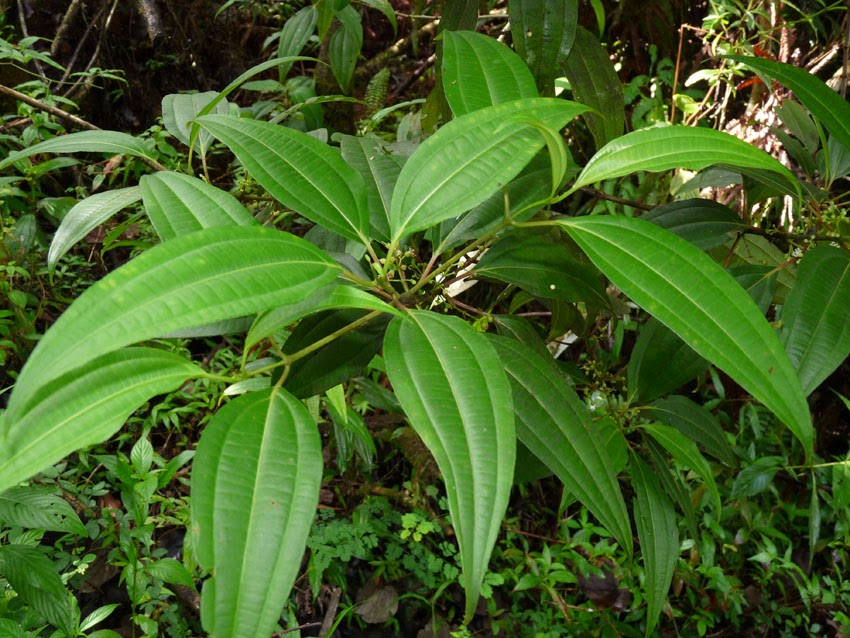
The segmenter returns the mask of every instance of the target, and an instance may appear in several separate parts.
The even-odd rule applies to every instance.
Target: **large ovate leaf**
[[[88,536],[86,528],[71,505],[59,495],[55,489],[32,485],[9,489],[0,493],[0,524],[7,528],[13,526],[76,534],[82,536]]]
[[[491,37],[469,31],[445,31],[443,35],[442,80],[446,98],[454,114],[458,116],[486,107],[520,98],[531,98],[539,96],[534,79],[523,61],[506,46]]]
[[[155,159],[151,149],[144,141],[129,134],[115,131],[83,131],[56,137],[15,152],[9,154],[4,160],[0,161],[0,170],[19,160],[41,153],[64,153],[91,152],[128,155],[150,159]]]
[[[307,241],[279,231],[258,226],[239,226],[206,229],[159,244],[108,275],[83,293],[45,334],[23,368],[9,403],[8,420],[21,418],[22,410],[47,382],[101,355],[129,344],[190,328],[259,312],[303,299],[320,287],[332,283],[340,269],[331,258]]]
[[[796,283],[782,309],[780,338],[798,374],[805,394],[811,394],[850,354],[850,323],[847,318],[850,305],[850,256],[844,251],[836,247],[824,245],[815,247],[807,252],[799,264]]]
[[[215,90],[202,93],[172,94],[164,96],[162,100],[162,108],[163,124],[171,134],[186,145],[191,144],[191,137],[192,121],[219,95]],[[212,136],[206,132],[201,132],[198,138],[199,149],[201,154],[205,154],[212,140]],[[212,107],[216,113],[225,114],[230,110],[227,100],[217,100]]]
[[[813,429],[806,399],[793,367],[774,331],[748,294],[725,270],[692,244],[653,224],[634,218],[598,216],[558,221],[609,279],[637,303],[673,331],[697,353],[723,370],[746,390],[778,416],[800,440],[809,459],[813,451]]]
[[[850,106],[843,97],[807,70],[789,64],[761,58],[729,55],[729,59],[739,62],[779,82],[793,91],[795,96],[826,128],[844,147],[850,149]]]
[[[282,126],[260,121],[224,116],[213,115],[201,117],[196,121],[227,145],[254,178],[276,199],[310,220],[349,239],[366,243],[369,233],[369,215],[366,204],[366,188],[360,175],[343,161],[338,152],[310,135]]]
[[[623,134],[625,123],[624,94],[621,82],[608,53],[593,34],[579,26],[576,30],[576,42],[564,64],[565,74],[569,80],[575,99],[584,104],[591,106],[594,110],[583,115],[596,144],[597,149],[601,148],[607,143]]]
[[[118,430],[132,412],[153,396],[176,389],[186,380],[203,374],[200,368],[183,358],[167,352],[146,348],[130,348],[104,355],[39,387],[36,401],[21,409],[7,412],[0,428],[0,491],[9,488],[54,464],[72,452],[88,445],[102,442]]]
[[[323,467],[321,439],[311,415],[303,404],[281,389],[270,389],[237,397],[219,411],[204,429],[193,464],[191,491],[193,544],[199,564],[213,576],[204,585],[201,604],[204,629],[218,638],[258,638],[272,635],[298,572],[317,505]]]
[[[535,120],[554,130],[559,130],[588,107],[564,100],[541,98],[528,98],[480,109],[451,121],[423,143],[407,161],[398,178],[392,199],[390,219],[393,240],[397,241],[406,235],[462,214],[482,202],[513,179],[543,147],[545,142],[541,133],[527,123],[514,118]]]
[[[800,190],[797,180],[790,171],[769,154],[732,135],[712,129],[681,126],[676,125],[638,130],[609,142],[592,157],[579,175],[572,189],[641,171],[659,172],[680,168],[700,170],[716,164],[721,164],[737,168],[762,169],[776,173],[784,178],[792,192]]]
[[[433,454],[445,481],[450,514],[457,537],[462,574],[461,580],[466,596],[465,621],[469,623],[478,604],[480,589],[507,505],[513,477],[516,443],[511,389],[498,355],[485,337],[461,319],[424,311],[413,311],[407,319],[394,318],[388,327],[384,342],[384,356],[388,377],[411,424]]]
[[[257,223],[251,214],[230,194],[195,177],[168,171],[161,171],[154,174],[142,176],[140,184],[145,209],[159,237],[164,241],[204,228],[220,226],[253,225]]]
[[[507,236],[488,250],[474,268],[474,275],[495,279],[513,284],[538,297],[573,302],[583,301],[605,309],[611,305],[597,268],[589,264],[579,262],[571,257],[566,246],[556,243],[541,235],[524,235],[515,233]]]
[[[526,63],[536,80],[537,86],[542,94],[550,96],[554,94],[554,80],[558,75],[561,64],[570,55],[575,40],[578,21],[578,0],[509,0],[508,4],[513,44],[518,54]]]
[[[647,604],[645,637],[653,635],[663,606],[669,591],[679,550],[679,539],[676,516],[672,504],[660,485],[658,480],[649,467],[639,457],[632,455],[630,468],[632,480],[636,492],[635,507],[635,519],[646,575],[644,587]]]
[[[518,438],[526,447],[563,481],[565,487],[583,503],[630,554],[632,549],[632,538],[627,510],[617,479],[617,473],[606,451],[606,443],[599,428],[592,421],[584,405],[558,369],[551,356],[544,356],[531,347],[509,338],[490,335],[490,341],[495,348],[507,373],[512,388]]]
[[[142,195],[139,187],[133,186],[109,191],[93,195],[84,199],[71,208],[64,217],[51,242],[47,259],[49,268],[53,268],[61,257],[75,244],[122,209],[135,203],[141,199]]]

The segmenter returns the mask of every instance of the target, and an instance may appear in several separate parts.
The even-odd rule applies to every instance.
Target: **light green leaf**
[[[323,465],[321,439],[312,417],[302,403],[281,389],[270,390],[243,395],[233,400],[218,412],[204,429],[194,461],[191,487],[193,544],[199,564],[214,576],[203,586],[201,617],[206,632],[219,638],[253,638],[269,636],[273,633],[298,572],[317,505]]]
[[[669,591],[679,550],[679,537],[676,518],[672,504],[649,467],[638,457],[633,455],[630,466],[633,485],[636,493],[635,506],[635,519],[646,575],[644,587],[647,601],[647,611],[645,637],[654,635],[659,616]]]
[[[63,255],[75,244],[84,238],[93,230],[106,221],[119,211],[139,201],[142,196],[139,186],[133,186],[95,194],[80,201],[68,211],[52,239],[47,258],[48,266],[52,269]]]
[[[750,297],[723,268],[690,243],[649,222],[633,218],[599,216],[558,221],[609,279],[637,303],[676,333],[697,353],[719,367],[781,419],[801,441],[808,460],[813,452],[813,431],[807,403],[797,376],[774,331]]]
[[[523,61],[507,47],[493,38],[470,31],[443,31],[442,80],[446,98],[454,114],[458,116],[486,107],[520,98],[537,98],[538,94],[534,79]]]
[[[805,395],[811,394],[850,354],[850,325],[847,314],[850,303],[850,256],[842,250],[833,246],[823,245],[810,249],[799,263],[797,281],[782,309],[780,339],[799,376]]]
[[[332,71],[343,93],[350,93],[354,73],[363,42],[363,32],[359,14],[350,4],[335,14],[342,26],[332,34],[329,44],[329,60]]]
[[[646,417],[676,428],[679,431],[704,447],[706,451],[724,463],[730,466],[735,464],[736,458],[718,419],[704,407],[683,396],[671,395],[657,400],[641,409],[642,414]]]
[[[21,372],[9,403],[8,420],[21,418],[22,410],[46,383],[100,355],[130,344],[185,329],[254,313],[301,300],[319,287],[330,284],[340,271],[329,256],[306,241],[283,232],[257,226],[206,229],[159,244],[103,278],[82,294],[56,322],[40,341]]]
[[[368,310],[376,310],[398,316],[404,316],[402,312],[365,291],[346,285],[341,285],[334,288],[329,288],[319,291],[307,298],[303,302],[291,304],[270,310],[260,315],[254,323],[246,338],[245,350],[249,350],[254,345],[264,338],[284,328],[308,315],[325,310],[348,308]]]
[[[65,153],[90,152],[127,155],[151,159],[155,157],[144,141],[131,135],[115,131],[97,131],[83,131],[56,137],[15,152],[9,154],[5,160],[0,161],[0,170],[21,159],[44,153]]]
[[[606,444],[583,404],[562,375],[551,356],[545,357],[531,347],[509,338],[488,335],[500,358],[511,384],[516,418],[516,430],[519,440],[563,481],[566,489],[576,496],[612,534],[629,554],[632,550],[632,538],[628,515],[615,470],[606,451]]]
[[[660,444],[667,450],[678,463],[692,470],[702,478],[713,500],[716,514],[719,518],[721,507],[721,499],[708,461],[702,456],[693,440],[687,437],[677,429],[669,426],[657,424],[646,424],[641,426]]]
[[[279,201],[314,222],[347,238],[368,244],[369,228],[369,216],[365,184],[361,176],[343,161],[338,152],[310,135],[285,127],[264,122],[226,116],[213,115],[199,118],[200,124],[227,145],[254,178]]]
[[[450,513],[458,541],[462,574],[461,580],[466,596],[465,623],[470,621],[477,606],[482,582],[506,509],[512,484],[516,444],[511,389],[498,356],[485,337],[459,318],[423,311],[412,311],[408,319],[394,318],[388,327],[384,342],[384,357],[388,376],[411,424],[433,454],[445,481]]]
[[[564,100],[540,98],[530,98],[505,103],[481,109],[454,119],[424,142],[408,160],[401,172],[393,194],[390,219],[393,240],[397,241],[406,235],[462,214],[485,200],[519,174],[545,143],[539,132],[524,122],[505,123],[508,118],[519,117],[534,119],[553,130],[559,130],[588,107]]]
[[[58,495],[53,489],[36,486],[11,488],[0,494],[0,520],[5,527],[17,526],[27,528],[68,533],[87,536],[87,530],[70,504]]]
[[[549,96],[554,95],[554,80],[557,76],[561,65],[568,56],[573,48],[578,20],[578,0],[509,0],[508,4],[513,44],[520,57],[524,59],[535,78],[541,94]]]
[[[173,558],[163,558],[147,564],[145,567],[145,572],[152,577],[157,578],[166,583],[181,585],[191,589],[195,589],[193,578],[185,566],[180,562]]]
[[[257,223],[251,214],[230,194],[195,177],[168,171],[161,171],[154,174],[142,176],[140,183],[145,209],[159,237],[164,241],[201,229],[219,226],[252,225]]]
[[[19,404],[7,412],[0,428],[0,491],[11,487],[56,463],[72,452],[88,445],[102,442],[118,430],[132,412],[153,396],[176,389],[189,378],[203,375],[201,369],[185,359],[173,354],[148,348],[130,348],[104,355],[39,387],[35,400],[26,405]]]
[[[666,126],[639,130],[622,136],[610,142],[595,154],[581,172],[572,188],[571,193],[583,186],[641,171],[659,172],[680,168],[699,170],[718,164],[741,168],[763,169],[774,172],[784,177],[793,192],[799,192],[799,185],[793,174],[769,154],[732,135],[712,129],[681,126]]]
[[[594,110],[583,115],[598,149],[623,134],[625,123],[624,97],[622,85],[607,50],[603,48],[595,36],[579,25],[576,30],[576,40],[564,64],[565,74],[569,80],[575,99],[584,104],[591,106]]]
[[[162,98],[162,109],[163,123],[169,133],[188,146],[191,140],[192,121],[219,95],[215,90],[202,93],[170,94]],[[213,138],[209,133],[201,132],[198,139],[201,155],[205,154]],[[229,106],[226,100],[217,100],[213,107],[215,113],[226,114],[229,110]]]
[[[278,47],[277,57],[282,58],[299,55],[315,31],[318,19],[318,11],[314,5],[309,5],[304,7],[287,19],[281,31]],[[292,61],[279,65],[279,81],[283,83],[292,65]]]
[[[844,98],[807,70],[788,64],[760,58],[730,55],[726,57],[751,68],[779,82],[793,91],[795,96],[826,128],[844,146],[850,149],[850,106]]]

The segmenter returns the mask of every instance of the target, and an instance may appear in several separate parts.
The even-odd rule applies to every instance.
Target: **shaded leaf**
[[[513,44],[520,57],[525,60],[535,79],[541,94],[550,96],[554,94],[554,79],[558,76],[560,66],[571,52],[576,35],[576,26],[578,22],[578,0],[509,0],[508,4]]]
[[[746,227],[740,217],[728,207],[713,201],[704,199],[690,199],[670,203],[656,208],[642,215],[642,219],[654,223],[687,240],[704,250],[716,247],[728,241],[731,235],[744,231]]]
[[[605,442],[583,404],[558,369],[551,356],[547,357],[527,346],[511,339],[489,335],[510,381],[517,421],[516,430],[519,440],[563,481],[565,487],[577,497],[612,534],[627,552],[632,552],[631,533],[627,510],[618,484],[616,471],[606,451]]]
[[[269,636],[273,633],[299,569],[318,501],[323,466],[320,436],[312,418],[302,403],[281,389],[270,390],[243,395],[231,401],[214,416],[204,429],[194,461],[191,487],[193,544],[199,564],[214,576],[204,583],[201,602],[203,627],[218,638]]]
[[[676,333],[696,352],[723,370],[746,390],[778,416],[802,443],[808,459],[813,453],[813,431],[808,406],[796,374],[775,333],[750,297],[726,271],[693,245],[650,223],[634,218],[598,216],[558,221],[611,281],[637,303]]]
[[[349,5],[337,12],[336,16],[343,25],[332,34],[329,45],[329,60],[332,71],[339,85],[344,93],[350,92],[356,66],[363,42],[363,32],[359,14],[354,8]]]
[[[564,63],[564,72],[569,81],[576,100],[595,109],[583,115],[598,149],[602,148],[605,144],[623,134],[625,123],[624,97],[622,84],[607,51],[599,42],[593,34],[579,26],[576,30],[576,41]]]
[[[757,459],[750,465],[743,468],[738,474],[734,481],[731,493],[731,498],[750,497],[768,490],[774,477],[783,465],[783,459],[779,457],[763,457]]]
[[[309,5],[302,8],[286,20],[280,34],[278,45],[277,58],[283,58],[299,55],[309,39],[315,32],[318,20],[318,11],[314,5]],[[283,82],[292,65],[292,61],[279,65],[279,81]]]
[[[408,319],[394,318],[388,327],[384,343],[384,356],[388,377],[411,424],[434,456],[445,482],[451,518],[457,536],[462,574],[461,579],[466,595],[465,622],[470,621],[477,606],[482,583],[507,505],[512,484],[516,442],[510,387],[498,356],[486,338],[461,319],[425,311],[412,311]]]
[[[850,307],[850,256],[842,250],[833,246],[823,245],[809,250],[799,263],[797,281],[782,309],[780,339],[797,371],[806,396],[814,391],[850,354],[850,323],[847,319],[847,312]]]
[[[672,504],[661,488],[651,469],[638,457],[633,455],[630,466],[633,485],[636,493],[635,506],[635,519],[646,575],[644,587],[647,601],[647,611],[645,636],[653,635],[663,606],[669,591],[679,550],[679,537],[676,519]]]
[[[59,532],[72,533],[86,537],[88,532],[77,514],[69,503],[55,493],[52,489],[34,486],[12,488],[0,494],[0,521],[7,527],[13,526]]]
[[[673,395],[656,400],[651,404],[642,408],[641,412],[648,418],[676,428],[679,431],[701,445],[711,454],[721,461],[730,466],[735,464],[736,457],[717,418],[704,407],[683,396]]]

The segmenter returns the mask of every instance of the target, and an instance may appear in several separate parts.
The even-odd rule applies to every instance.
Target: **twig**
[[[70,29],[71,25],[77,14],[82,3],[82,0],[73,0],[67,10],[57,31],[50,50],[52,56],[55,58],[64,39],[67,33]]]
[[[136,0],[136,4],[138,11],[142,17],[151,43],[154,46],[163,39],[164,36],[162,28],[160,15],[154,0]]]
[[[403,93],[420,77],[433,65],[436,59],[436,55],[432,54],[413,71],[399,86],[395,88],[392,94],[393,98],[397,97]]]
[[[103,42],[109,29],[114,15],[120,0],[114,0],[101,31],[95,50],[86,66],[81,73],[86,74],[96,62],[99,56]],[[72,92],[82,82],[76,82],[64,95],[77,102],[88,92],[88,88],[80,92],[80,95],[74,98],[70,98]]]
[[[438,20],[433,20],[401,39],[377,55],[372,58],[357,70],[357,76],[360,80],[371,77],[385,66],[393,58],[398,56],[411,45],[413,35],[427,34],[432,36],[436,33],[439,22]]]
[[[69,77],[73,70],[74,65],[90,35],[95,24],[97,24],[101,16],[106,9],[105,1],[95,14],[94,18],[88,23],[82,37],[80,37],[76,47],[71,57],[65,66],[65,70],[59,81],[60,84],[64,83]],[[71,88],[67,90],[70,92],[76,84],[72,83]]]
[[[599,199],[609,201],[641,210],[646,211],[653,209],[653,206],[632,200],[630,200],[611,195],[590,187],[582,187],[580,190]]]
[[[25,39],[29,37],[25,16],[26,15],[24,6],[22,0],[17,0],[17,5],[19,21],[21,32]],[[38,59],[34,59],[33,61],[39,75],[46,81],[48,80],[43,67]]]
[[[342,589],[339,587],[332,587],[331,596],[329,601],[327,610],[318,634],[319,638],[326,638],[330,631],[334,622],[341,597]]]
[[[79,127],[91,130],[100,130],[98,127],[74,115],[56,107],[45,103],[38,100],[4,85],[0,84],[0,93],[4,93],[40,110],[47,112],[59,118],[72,123]]]

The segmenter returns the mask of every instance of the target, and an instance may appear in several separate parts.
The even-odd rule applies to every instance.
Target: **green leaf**
[[[519,440],[560,478],[568,490],[576,496],[612,534],[629,554],[632,550],[632,538],[628,515],[615,470],[606,451],[606,444],[583,404],[557,367],[551,356],[545,356],[528,346],[510,338],[488,335],[499,356],[510,381],[517,421],[516,430]]]
[[[388,0],[361,0],[363,4],[367,5],[381,12],[389,21],[393,28],[394,36],[397,34],[397,21],[394,8]]]
[[[0,494],[0,520],[5,527],[16,526],[27,528],[76,534],[82,536],[87,536],[88,532],[77,514],[69,503],[55,493],[53,489],[34,486],[11,488]]]
[[[21,411],[46,383],[100,355],[130,344],[181,330],[255,313],[300,300],[318,288],[332,282],[340,270],[330,257],[306,241],[283,232],[258,226],[204,229],[155,246],[99,281],[83,293],[55,323],[40,341],[21,372],[9,403],[8,420],[20,419]]]
[[[554,80],[557,76],[561,65],[570,54],[575,39],[578,20],[578,0],[509,0],[508,4],[513,44],[520,57],[524,59],[536,80],[537,86],[542,94],[550,96],[554,94]]]
[[[389,227],[389,215],[392,193],[406,158],[391,151],[388,144],[376,137],[366,136],[340,135],[333,138],[339,139],[342,158],[359,173],[364,180],[367,194],[367,203],[372,239],[379,241],[388,241],[390,232]]]
[[[232,195],[197,178],[175,172],[161,171],[154,174],[142,176],[140,186],[146,211],[159,237],[164,241],[204,228],[220,226],[253,225],[257,223],[253,217]]]
[[[781,121],[802,144],[810,156],[815,154],[821,142],[818,128],[805,108],[797,102],[786,98],[775,110]]]
[[[192,121],[219,95],[215,90],[202,93],[170,94],[162,98],[162,111],[163,123],[169,133],[185,144],[190,146],[191,138]],[[201,132],[198,138],[201,155],[205,154],[212,140],[210,133]],[[215,113],[226,114],[229,110],[229,106],[226,100],[217,100],[213,107]]]
[[[253,120],[214,115],[199,118],[198,122],[229,147],[252,176],[276,199],[310,220],[347,238],[368,244],[369,228],[369,215],[364,181],[357,172],[343,161],[338,152],[310,135],[286,127]]]
[[[721,505],[721,499],[708,461],[702,456],[693,440],[687,437],[677,429],[669,426],[657,424],[646,424],[641,426],[660,444],[665,448],[678,463],[692,470],[703,479],[708,490],[713,499],[716,515],[720,517]]]
[[[0,170],[24,158],[43,153],[63,153],[92,152],[110,154],[120,154],[151,159],[155,158],[145,141],[128,134],[114,131],[97,131],[85,131],[59,136],[9,154],[5,160],[0,161]]]
[[[766,314],[773,301],[776,288],[776,273],[766,266],[756,265],[743,265],[729,268],[729,272],[735,279],[752,297],[762,314]]]
[[[694,380],[708,368],[708,362],[697,354],[672,331],[655,318],[650,318],[641,329],[629,359],[627,375],[628,379],[628,391],[630,399],[646,402],[667,394]]]
[[[775,246],[767,238],[756,235],[746,234],[728,243],[723,248],[731,246],[734,252],[730,261],[728,251],[719,249],[714,254],[719,261],[726,262],[732,267],[745,264],[769,266],[772,272],[776,272],[777,278],[777,288],[775,294],[774,303],[784,304],[788,294],[796,284],[796,268],[790,260]]]
[[[651,404],[642,408],[641,412],[645,417],[673,427],[704,447],[706,451],[724,463],[730,466],[735,464],[736,458],[718,419],[704,407],[683,396],[673,395],[657,400]]]
[[[813,431],[807,403],[797,376],[774,331],[749,296],[722,267],[690,243],[653,224],[634,218],[598,216],[558,221],[611,281],[637,303],[676,333],[697,353],[719,367],[782,420],[800,440],[808,460],[813,452]]]
[[[571,193],[583,186],[643,171],[658,172],[681,168],[700,170],[716,164],[721,164],[739,168],[762,169],[776,173],[784,178],[794,191],[799,193],[799,185],[793,174],[777,160],[765,152],[734,136],[714,129],[689,127],[676,125],[638,130],[611,141],[594,155],[581,172],[572,188]]]
[[[547,240],[546,236],[513,233],[503,238],[487,251],[475,267],[474,274],[478,277],[486,277],[513,284],[538,297],[573,302],[583,301],[602,308],[610,308],[610,301],[597,269],[592,265],[580,262],[570,257],[567,246]]]
[[[653,635],[663,606],[669,591],[679,550],[679,537],[676,518],[671,502],[660,486],[658,480],[648,466],[638,457],[633,455],[630,466],[633,485],[636,493],[635,506],[635,520],[642,553],[646,576],[644,587],[647,601],[647,611],[645,636]]]
[[[122,209],[132,205],[141,199],[142,195],[138,186],[117,189],[93,195],[82,200],[72,207],[66,214],[52,239],[47,258],[48,266],[52,269],[63,255],[75,244]]]
[[[779,82],[793,91],[795,96],[826,128],[845,148],[850,148],[850,106],[844,98],[807,70],[788,64],[760,58],[730,55],[725,57],[742,64]]]
[[[506,120],[517,116],[538,120],[547,127],[559,130],[575,117],[585,111],[588,107],[564,100],[540,98],[518,100],[481,109],[457,118],[444,126],[422,144],[407,161],[399,176],[392,200],[390,219],[393,240],[397,241],[406,235],[462,214],[485,200],[519,174],[545,143],[540,133],[526,123]]]
[[[758,458],[750,465],[742,469],[735,479],[730,496],[734,499],[753,496],[768,490],[775,475],[783,467],[783,458],[770,456]]]
[[[537,98],[538,94],[534,79],[523,61],[507,47],[493,38],[470,31],[444,31],[443,35],[442,80],[446,98],[455,115],[460,116],[482,108],[522,98]]]
[[[318,11],[314,5],[309,5],[304,7],[287,19],[281,31],[278,47],[277,57],[282,58],[299,55],[315,31],[318,20]],[[279,80],[282,84],[293,63],[289,62],[279,65]]]
[[[130,348],[104,355],[39,387],[35,399],[27,404],[18,403],[14,411],[10,408],[0,426],[0,490],[11,487],[50,466],[77,449],[103,441],[117,431],[132,412],[153,396],[176,389],[189,378],[204,375],[200,368],[183,358],[166,352],[145,348]]]
[[[157,578],[166,583],[181,585],[191,589],[195,589],[194,581],[190,573],[182,563],[172,558],[164,558],[152,562],[145,565],[145,572],[153,578]]]
[[[850,256],[842,250],[832,246],[824,245],[815,247],[806,253],[799,264],[797,281],[782,309],[780,338],[799,376],[805,395],[811,394],[850,354],[850,324],[847,319],[847,311],[850,306]]]
[[[746,227],[739,215],[726,206],[713,201],[698,198],[673,202],[656,208],[642,215],[642,219],[654,223],[687,240],[704,250],[716,247],[730,240],[730,236],[745,231]]]
[[[75,613],[79,611],[71,603],[72,598],[64,586],[54,565],[40,549],[20,544],[6,544],[0,547],[0,572],[19,596],[39,614],[63,631],[66,636],[74,635]]]
[[[516,443],[511,390],[498,355],[485,337],[459,318],[423,311],[412,311],[408,319],[394,318],[388,327],[384,343],[384,356],[388,377],[411,424],[433,454],[445,481],[450,514],[459,545],[462,574],[461,581],[466,594],[465,623],[470,621],[478,604],[480,589],[507,505],[512,483]]]
[[[624,97],[622,85],[607,51],[592,33],[579,26],[576,31],[576,41],[564,64],[564,72],[569,81],[576,100],[595,109],[583,115],[598,149],[623,134],[625,123]]]
[[[191,485],[193,545],[200,565],[214,576],[204,584],[202,595],[202,620],[205,630],[218,638],[254,638],[273,634],[298,572],[317,505],[323,465],[321,439],[312,417],[302,403],[279,388],[243,395],[231,401],[214,416],[203,431],[194,460]]]
[[[339,85],[344,93],[350,92],[356,66],[363,42],[363,32],[359,14],[352,6],[346,6],[335,15],[343,25],[332,34],[329,44],[329,60],[332,71]]]

